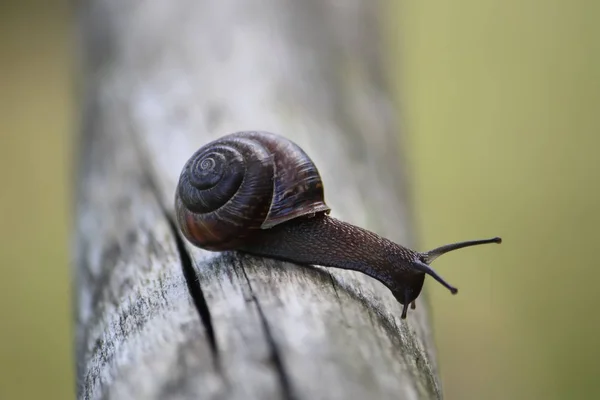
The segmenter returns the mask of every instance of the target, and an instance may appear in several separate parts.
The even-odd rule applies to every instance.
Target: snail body
[[[196,246],[211,251],[235,250],[306,265],[319,265],[359,271],[379,281],[386,286],[403,306],[402,318],[406,318],[407,308],[420,295],[426,274],[431,276],[455,294],[457,290],[438,275],[428,264],[440,255],[459,248],[488,243],[501,243],[500,238],[455,243],[422,253],[411,250],[369,231],[329,216],[330,208],[325,204],[323,184],[317,168],[305,152],[297,145],[284,137],[267,132],[248,131],[230,134],[207,144],[194,153],[183,168],[176,191],[175,204],[177,222],[186,239]]]

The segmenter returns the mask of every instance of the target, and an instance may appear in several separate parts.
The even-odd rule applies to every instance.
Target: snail
[[[491,243],[501,243],[500,237],[454,243],[423,252],[416,252],[369,231],[329,216],[330,210],[324,200],[324,189],[319,172],[309,156],[296,144],[286,138],[272,133],[259,131],[246,131],[229,134],[207,144],[196,151],[184,166],[176,189],[175,202],[176,219],[182,233],[193,245],[211,251],[233,250],[305,265],[317,265],[359,271],[379,281],[389,289],[399,303],[403,305],[401,318],[406,319],[408,305],[415,309],[415,301],[421,292],[426,274],[431,276],[455,295],[458,290],[449,284],[428,265],[442,254],[465,247]]]

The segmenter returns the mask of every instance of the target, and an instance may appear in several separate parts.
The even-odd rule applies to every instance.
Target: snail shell
[[[186,238],[196,246],[209,250],[218,251],[234,249],[256,230],[269,228],[298,217],[313,216],[318,213],[329,213],[330,209],[325,203],[323,186],[319,172],[310,158],[299,146],[284,137],[267,132],[249,131],[230,134],[207,144],[194,153],[184,166],[176,191],[175,208],[179,225]]]

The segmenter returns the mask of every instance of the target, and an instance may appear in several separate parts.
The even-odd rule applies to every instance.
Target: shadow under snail
[[[178,224],[185,237],[195,246],[212,251],[234,250],[306,265],[317,265],[359,271],[379,281],[388,288],[403,307],[401,318],[405,320],[409,303],[415,309],[415,300],[421,292],[426,274],[431,276],[454,294],[458,292],[428,265],[443,253],[470,246],[491,243],[501,243],[501,238],[467,241],[447,245],[425,252],[416,252],[369,231],[329,216],[330,209],[324,201],[324,191],[319,172],[309,157],[298,145],[283,137],[269,132],[249,131],[229,134],[207,144],[194,153],[184,166],[176,191],[175,207]]]

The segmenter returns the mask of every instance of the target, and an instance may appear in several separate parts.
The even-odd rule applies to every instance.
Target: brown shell
[[[227,135],[200,148],[186,163],[181,174],[176,193],[175,206],[178,224],[187,239],[199,247],[211,250],[233,250],[254,230],[266,229],[298,217],[308,216],[323,212],[329,214],[330,208],[325,204],[323,186],[318,170],[310,158],[298,145],[283,137],[269,132],[247,131]]]

